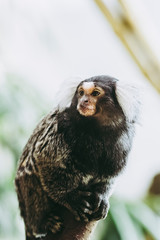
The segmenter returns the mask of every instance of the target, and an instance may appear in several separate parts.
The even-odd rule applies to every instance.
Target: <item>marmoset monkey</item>
[[[116,79],[109,76],[97,76],[81,81],[75,88],[71,95],[66,93],[64,97],[67,100],[58,105],[57,109],[49,113],[38,125],[34,131],[25,147],[19,164],[15,182],[17,191],[21,215],[24,220],[26,231],[26,239],[32,239],[46,236],[49,232],[56,233],[63,227],[63,220],[61,217],[60,210],[62,206],[70,210],[77,220],[86,222],[105,218],[109,208],[109,198],[112,192],[114,180],[125,167],[129,151],[130,151],[134,134],[135,125],[139,111],[139,101],[136,88],[122,83]]]

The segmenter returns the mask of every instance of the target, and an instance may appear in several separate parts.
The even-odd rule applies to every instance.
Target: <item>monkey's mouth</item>
[[[85,116],[88,117],[86,116],[91,116],[95,114],[96,110],[94,106],[90,105],[85,105],[81,104],[81,105],[77,107],[77,109],[81,115]]]

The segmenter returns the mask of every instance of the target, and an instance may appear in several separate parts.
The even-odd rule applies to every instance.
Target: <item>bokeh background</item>
[[[137,131],[127,168],[119,179],[112,198],[110,211],[106,220],[100,222],[93,237],[96,240],[160,240],[160,125],[160,29],[159,0],[75,0],[0,0],[0,240],[19,240],[24,239],[24,229],[23,222],[19,215],[18,204],[14,187],[14,179],[18,159],[26,142],[39,120],[56,105],[57,92],[62,83],[67,85],[69,78],[78,76],[84,79],[96,75],[106,74],[128,82],[132,82],[139,86],[143,104],[140,122],[137,126]]]

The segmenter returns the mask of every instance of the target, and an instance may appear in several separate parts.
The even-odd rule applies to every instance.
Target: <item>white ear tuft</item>
[[[63,111],[65,108],[70,106],[71,102],[76,90],[78,85],[79,85],[82,80],[80,77],[76,77],[68,79],[67,79],[62,83],[58,92],[56,101],[58,106],[59,111]]]
[[[139,113],[140,103],[139,90],[136,86],[126,83],[118,81],[117,80],[116,87],[116,93],[117,99],[124,113],[124,114],[129,122],[136,121],[138,117]]]

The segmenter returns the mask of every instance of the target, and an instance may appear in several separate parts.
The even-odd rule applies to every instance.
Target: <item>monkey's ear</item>
[[[75,78],[71,77],[73,78],[67,79],[62,83],[59,91],[57,95],[56,103],[58,106],[59,111],[63,111],[65,108],[70,106],[72,101],[72,99],[76,91],[77,87],[80,83],[83,80],[79,77],[73,77]]]
[[[136,86],[126,83],[120,82],[122,81],[117,81],[116,84],[116,94],[118,102],[122,109],[124,114],[129,122],[137,121],[138,119],[139,112],[140,108],[140,101],[139,90]]]

